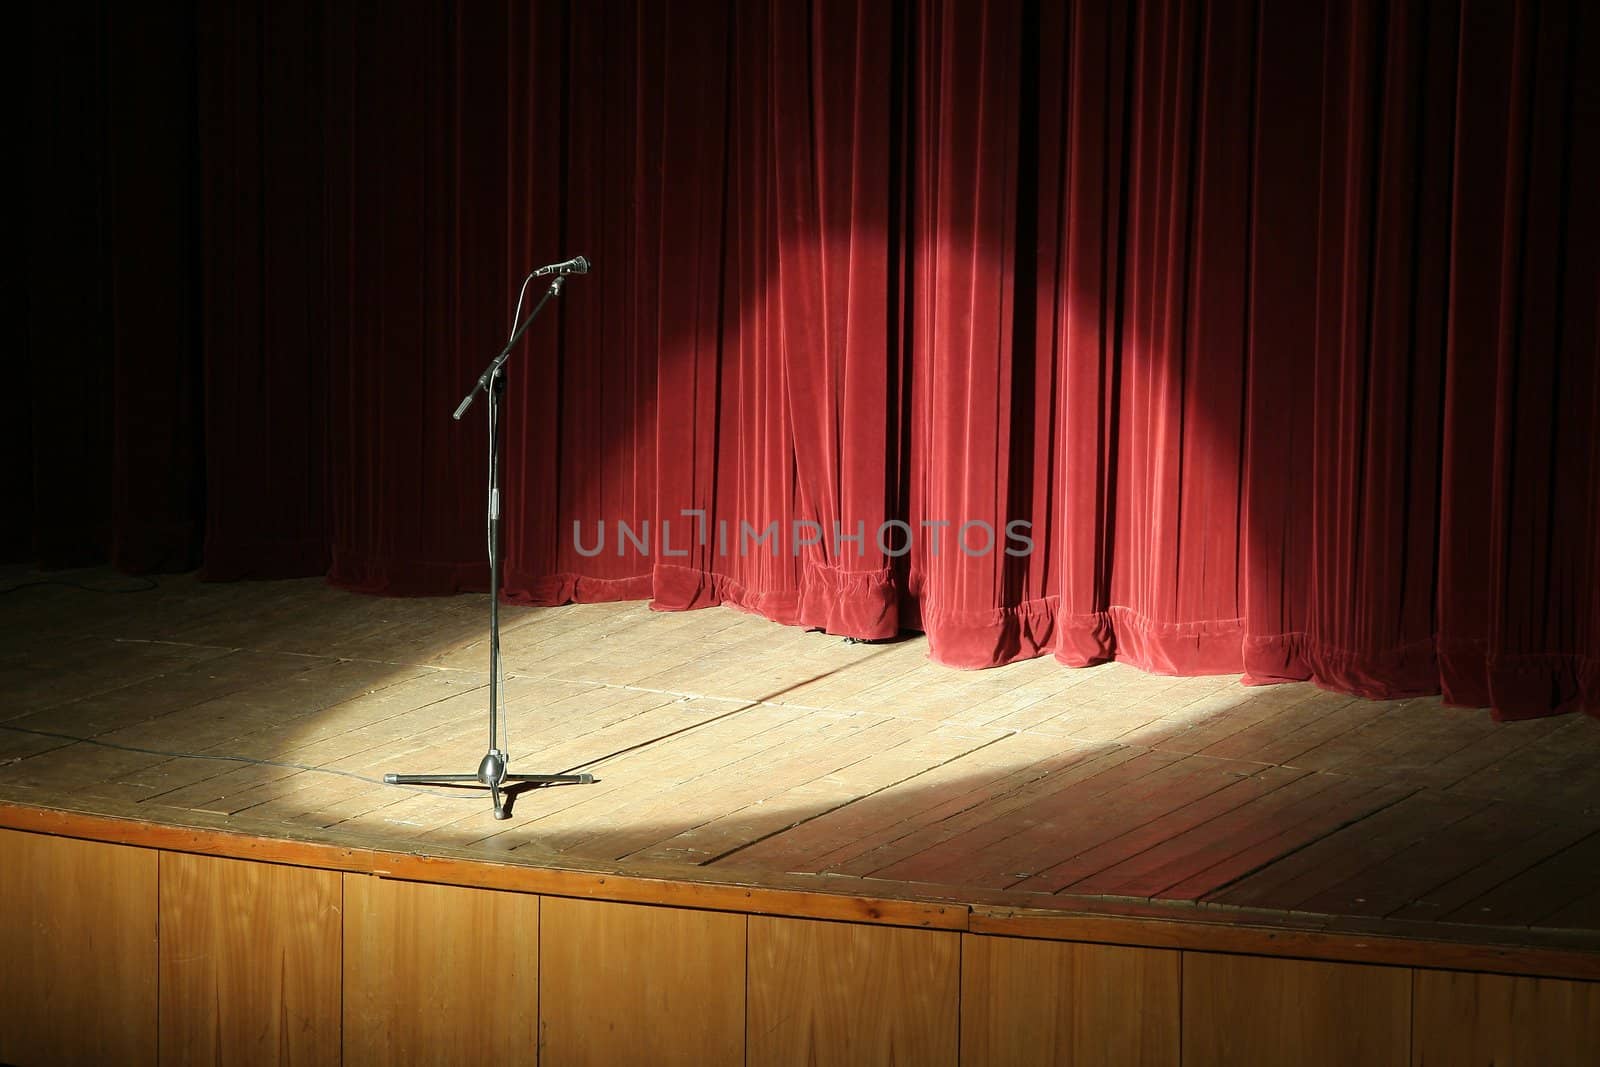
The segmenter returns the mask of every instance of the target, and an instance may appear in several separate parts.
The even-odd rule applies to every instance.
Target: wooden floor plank
[[[1026,818],[1009,820],[1004,833],[995,837],[993,825],[979,828],[878,872],[878,877],[1002,889],[1027,880],[1043,869],[1108,842],[1127,829],[1138,827],[1223,790],[1241,778],[1233,764],[1189,755],[1111,784],[1114,771],[1043,799],[1028,811]],[[1161,758],[1154,752],[1119,767],[1131,770],[1146,760]]]
[[[859,757],[823,774],[815,764],[803,776],[806,780],[728,812],[631,855],[642,859],[706,864],[745,850],[752,843],[784,832],[872,794],[909,782],[938,767],[957,764],[968,756],[1003,739],[966,730],[933,729],[916,731],[907,739],[881,750],[860,752]]]
[[[1478,865],[1459,873],[1410,902],[1390,913],[1391,918],[1412,922],[1438,922],[1457,912],[1466,905],[1578,842],[1593,832],[1593,824],[1586,820],[1573,820],[1553,815],[1543,828],[1532,828],[1520,838],[1497,851],[1493,851]]]
[[[1353,825],[1412,794],[1412,790],[1400,785],[1376,785],[1340,777],[1329,788],[1270,815],[1264,821],[1235,828],[1238,833],[1215,840],[1216,847],[1205,847],[1197,854],[1183,856],[1178,863],[1159,872],[1162,878],[1176,875],[1178,879],[1150,895],[1163,899],[1176,900],[1216,899],[1219,892],[1284,858],[1295,856],[1345,826]],[[1239,811],[1247,819],[1256,814],[1247,806]],[[1212,823],[1224,823],[1226,816]],[[1202,826],[1201,840],[1207,837]]]
[[[1591,930],[1600,929],[1600,888],[1575,899],[1566,906],[1542,916],[1538,923],[1541,927],[1572,930]]]
[[[1519,748],[1461,780],[1448,791],[1465,796],[1485,796],[1517,803],[1558,808],[1600,810],[1600,730],[1595,730],[1596,720],[1586,716],[1573,716],[1535,741]]]
[[[953,725],[1020,731],[1028,730],[1038,722],[1054,718],[1069,698],[1068,691],[1073,685],[1082,683],[1083,679],[1074,679],[1069,675],[1053,679],[1035,679],[997,693],[980,694],[974,703],[951,714],[946,721]]]
[[[1328,885],[1301,903],[1304,910],[1350,916],[1393,914],[1458,877],[1503,854],[1528,837],[1551,825],[1541,813],[1513,805],[1492,803],[1458,821],[1444,825],[1400,853],[1338,882],[1330,877]]]
[[[15,719],[13,725],[59,731],[63,723],[70,723],[70,732],[82,737],[104,736],[118,730],[150,722],[200,703],[266,683],[283,683],[293,676],[318,665],[309,657],[238,651],[74,702],[67,715],[54,707]]]
[[[1268,767],[1247,776],[1232,775],[1233,781],[1193,802],[1182,804],[1139,825],[1127,816],[1117,824],[1116,832],[1098,844],[1065,858],[1016,885],[1019,890],[1054,893],[1071,888],[1074,893],[1092,892],[1095,877],[1178,836],[1269,795],[1309,773],[1290,768]]]
[[[1012,796],[1056,771],[1098,755],[1113,752],[1130,759],[1136,750],[1076,743],[1063,744],[1027,734],[1014,734],[997,743],[886,790],[751,846],[740,854],[739,862],[776,870],[814,873],[837,869],[878,850],[886,850],[916,833],[940,827],[947,821],[997,798]],[[885,851],[867,864],[892,854]]]
[[[1103,894],[1151,897],[1307,820],[1324,805],[1313,798],[1348,780],[1339,776],[1300,772],[1287,768],[1273,768],[1261,773],[1268,784],[1287,775],[1295,776],[1243,804],[1158,841],[1144,849],[1060,889],[1076,894]]]
[[[1403,855],[1441,829],[1480,812],[1485,805],[1422,790],[1343,828],[1269,865],[1240,882],[1205,898],[1234,906],[1249,907],[1272,901],[1272,906],[1308,910],[1308,902],[1317,900],[1330,884],[1336,886],[1378,864],[1404,862]]]
[[[1521,751],[1570,725],[1564,716],[1495,723],[1490,720],[1494,728],[1488,731],[1476,731],[1471,744],[1442,756],[1414,773],[1414,781],[1438,789],[1451,789],[1479,772],[1514,756]],[[1454,709],[1472,716],[1475,709]]]
[[[319,721],[269,729],[240,740],[231,749],[250,758],[316,766],[371,750],[388,741],[406,738],[433,727],[436,720],[464,723],[476,686],[434,674],[384,690],[383,699],[363,703],[357,709],[346,703]],[[263,765],[231,766],[227,764],[207,764],[210,773],[164,792],[151,793],[147,799],[205,810],[216,801],[298,773],[291,768]]]
[[[13,721],[59,706],[109,694],[132,685],[145,684],[162,676],[190,669],[232,654],[230,649],[138,641],[120,641],[95,635],[85,635],[27,656],[26,661],[4,669],[0,676],[8,700],[0,711],[0,721]]]
[[[1256,723],[1221,739],[1201,750],[1208,755],[1276,765],[1297,765],[1300,757],[1364,727],[1388,712],[1389,706],[1380,702],[1355,699],[1306,686],[1270,687],[1274,689],[1296,689],[1280,698],[1273,712]]]
[[[1507,926],[1529,926],[1546,917],[1562,913],[1595,891],[1596,872],[1600,870],[1600,832],[1590,834],[1470,901],[1443,917],[1445,921],[1472,924]]]
[[[729,745],[723,741],[724,730],[712,729],[677,747],[679,758],[659,765],[666,773],[641,774],[641,759],[629,759],[613,764],[609,774],[617,786],[610,795],[620,802],[600,807],[591,803],[537,818],[537,834],[546,847],[615,860],[698,824],[730,801],[737,805],[756,799],[774,782],[815,769],[811,759],[794,764],[794,745],[802,737],[816,760],[834,746],[845,746],[847,760],[852,740],[867,745],[880,744],[872,735],[897,738],[905,726],[873,716],[847,716],[820,727],[808,716],[797,716],[793,709],[759,707],[744,714],[743,718],[770,721],[769,727]],[[636,785],[649,782],[642,794]]]
[[[1123,737],[1123,742],[1187,754],[1203,753],[1222,758],[1237,758],[1227,749],[1239,747],[1241,738],[1269,729],[1280,732],[1292,729],[1299,720],[1293,717],[1296,711],[1325,707],[1328,694],[1296,687],[1294,693],[1231,686],[1208,694],[1180,707],[1175,707],[1147,727]]]
[[[1044,799],[1088,782],[1072,797],[1086,799],[1174,762],[1178,757],[1156,755],[1134,747],[1085,745],[1079,752],[1068,755],[1064,766],[1035,777],[1025,768],[1022,782],[1006,793],[980,789],[952,805],[941,806],[936,821],[917,826],[878,846],[826,869],[844,874],[873,876],[932,852],[932,862],[952,853],[946,843],[959,837],[973,843],[1004,839],[1028,819]],[[950,806],[956,810],[942,814]]]
[[[1422,720],[1412,702],[1403,700],[1363,702],[1358,714],[1364,721],[1354,729],[1343,731],[1283,762],[1287,764],[1311,770],[1356,773],[1369,761],[1380,758],[1392,746],[1404,743],[1406,734]]]

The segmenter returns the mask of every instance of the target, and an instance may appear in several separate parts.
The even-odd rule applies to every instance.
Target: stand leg
[[[509,805],[511,790],[503,788],[509,784],[522,784],[539,786],[592,784],[595,778],[590,773],[567,774],[505,774],[497,753],[492,753],[483,760],[487,765],[492,759],[502,772],[497,776],[486,776],[481,773],[384,774],[385,784],[405,785],[486,786],[490,791],[495,819],[510,818]]]

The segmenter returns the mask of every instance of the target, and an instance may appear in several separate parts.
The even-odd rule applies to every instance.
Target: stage
[[[53,583],[21,586],[0,599],[0,902],[5,956],[32,962],[5,977],[0,1061],[29,1063],[113,1055],[124,1063],[205,1057],[240,1044],[314,1061],[432,1060],[454,1037],[543,1062],[1432,1062],[1455,1051],[1565,1060],[1600,1040],[1600,722],[1579,715],[1495,724],[1484,710],[1445,708],[1436,698],[1374,703],[1299,685],[1246,688],[1235,677],[1164,678],[1117,664],[1070,670],[1048,659],[962,673],[930,662],[921,637],[861,645],[722,609],[655,614],[643,602],[504,609],[503,617],[512,770],[530,773],[591,771],[595,783],[518,794],[510,821],[495,822],[486,792],[383,786],[384,773],[472,770],[485,750],[486,598],[386,599],[351,595],[317,581],[210,584],[164,576],[154,589],[112,593]],[[137,590],[141,580],[75,571],[70,581]],[[480,1007],[504,1006],[515,1025],[482,1035]],[[647,1030],[665,1051],[644,1061],[627,1058]]]

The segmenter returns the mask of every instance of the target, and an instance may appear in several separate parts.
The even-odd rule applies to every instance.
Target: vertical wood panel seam
[[[342,1067],[346,1059],[345,1043],[346,1011],[346,973],[345,969],[348,909],[346,891],[347,875],[341,872],[338,875],[339,897],[339,959],[338,963],[339,987],[339,1004],[338,1021],[339,1043],[339,1061]]]
[[[1411,969],[1409,1017],[1407,1060],[1408,1067],[1416,1064],[1417,998],[1417,991],[1419,980],[1419,971],[1415,968]]]
[[[964,1004],[965,994],[964,973],[966,949],[968,945],[969,932],[958,932],[956,988],[957,1001],[956,1006],[956,1061],[958,1065],[962,1062],[964,1045],[963,1044],[965,1015]]]
[[[158,1066],[161,1062],[161,1036],[162,972],[163,942],[161,916],[161,904],[163,888],[163,876],[167,853],[163,850],[156,850],[155,930],[156,934],[155,959],[155,1061]]]
[[[746,912],[743,917],[744,921],[744,1013],[742,1062],[748,1067],[750,1063],[749,1026],[751,1010],[750,957],[750,915]]]
[[[544,1050],[543,987],[543,972],[545,957],[544,925],[545,923],[544,906],[545,899],[543,895],[534,894],[535,918],[535,932],[534,941],[537,948],[535,955],[534,998],[534,1028],[535,1046],[534,1065],[538,1067],[542,1064]]]
[[[544,894],[534,894],[533,944],[539,945],[539,951],[533,962],[533,1067],[540,1067],[544,1059]]]

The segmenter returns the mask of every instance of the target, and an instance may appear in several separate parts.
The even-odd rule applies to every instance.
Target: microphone
[[[565,261],[544,266],[537,269],[532,273],[531,277],[541,277],[553,274],[565,275],[576,274],[587,274],[590,269],[590,262],[583,256],[577,256]]]

